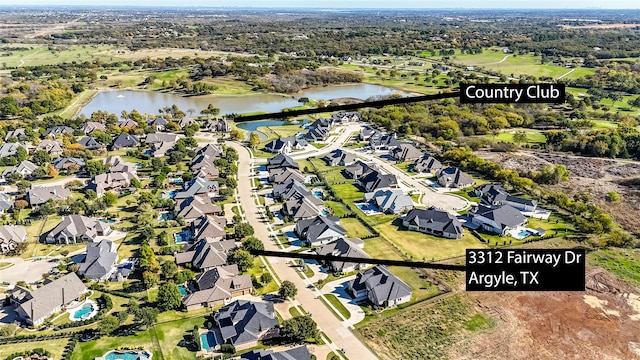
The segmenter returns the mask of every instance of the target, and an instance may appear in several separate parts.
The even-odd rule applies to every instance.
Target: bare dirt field
[[[587,292],[488,292],[471,294],[470,298],[475,302],[476,309],[492,317],[497,323],[493,330],[478,333],[474,336],[464,338],[451,347],[448,357],[452,359],[614,359],[640,359],[640,291],[618,280],[612,275],[599,268],[587,269]]]
[[[640,27],[640,24],[631,24],[619,23],[617,24],[594,24],[578,26],[563,26],[563,28],[573,28],[594,29],[603,29],[624,28],[633,28]]]

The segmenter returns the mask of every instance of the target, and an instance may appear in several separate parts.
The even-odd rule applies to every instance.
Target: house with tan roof
[[[226,304],[234,297],[251,294],[252,286],[251,275],[247,274],[239,275],[238,266],[234,264],[214,267],[197,276],[195,280],[198,290],[188,295],[181,300],[183,305],[189,311],[204,307],[213,307],[217,305]]]

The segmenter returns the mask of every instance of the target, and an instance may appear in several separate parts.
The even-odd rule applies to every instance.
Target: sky
[[[579,9],[596,8],[607,9],[640,9],[640,0],[538,0],[534,1],[492,0],[459,0],[455,1],[413,0],[331,0],[311,1],[289,0],[229,0],[225,1],[195,0],[108,0],[1,0],[0,5],[87,5],[136,6],[169,6],[176,7],[181,6],[233,7],[314,8],[384,8],[388,9],[411,8],[427,9],[432,8],[470,8],[475,9],[488,8],[492,9],[501,8],[516,9],[520,8],[531,9],[564,9],[568,8]]]

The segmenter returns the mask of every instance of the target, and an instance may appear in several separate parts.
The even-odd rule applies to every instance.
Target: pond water
[[[268,136],[260,131],[257,130],[258,127],[269,126],[271,127],[284,125],[287,122],[280,120],[259,120],[257,121],[249,121],[245,122],[237,123],[237,127],[241,129],[246,130],[250,132],[256,132],[260,137],[261,141],[267,140]],[[302,125],[310,122],[308,120],[302,120],[301,122],[293,123],[288,123],[292,125],[298,124],[296,125]]]
[[[135,109],[142,114],[158,114],[160,109],[175,104],[186,113],[189,108],[195,110],[194,115],[198,114],[210,104],[220,109],[220,114],[256,112],[280,112],[283,108],[300,106],[298,99],[302,97],[308,97],[312,99],[323,99],[327,100],[337,98],[348,97],[359,98],[365,100],[370,97],[381,95],[389,95],[398,91],[384,86],[368,84],[348,84],[314,88],[308,89],[300,93],[291,95],[265,94],[254,94],[242,96],[235,96],[213,95],[185,97],[174,94],[151,91],[107,91],[98,93],[80,112],[89,118],[93,112],[100,110],[120,115],[123,110],[130,111]]]

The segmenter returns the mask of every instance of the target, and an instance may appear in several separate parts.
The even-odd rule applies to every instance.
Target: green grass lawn
[[[398,225],[389,222],[375,226],[379,232],[403,251],[417,261],[424,259],[426,261],[436,260],[459,256],[463,256],[467,248],[485,248],[486,246],[474,237],[469,232],[465,232],[462,238],[455,240],[442,238],[425,234],[415,231],[411,231],[403,229],[399,229]]]
[[[405,173],[412,175],[412,174],[409,169],[413,166],[414,162],[403,162],[405,163],[394,164],[395,167],[399,169]],[[415,174],[414,172],[413,174]]]
[[[117,56],[112,56],[105,53],[113,47],[109,45],[80,45],[58,46],[56,50],[48,50],[48,45],[32,44],[16,44],[13,43],[0,46],[0,54],[8,54],[2,49],[5,47],[23,47],[27,50],[13,50],[9,56],[2,56],[2,63],[9,67],[46,65],[51,64],[57,64],[74,61],[79,62],[90,61],[98,59],[109,62],[119,59]]]
[[[259,257],[254,257],[254,265],[249,269],[247,273],[256,277],[260,281],[261,275],[269,271],[263,266],[265,265]],[[267,284],[263,284],[262,288],[256,290],[260,294],[265,294],[275,292],[278,290],[278,287],[274,280],[273,280]]]
[[[296,307],[292,306],[289,308],[289,312],[292,317],[295,317],[302,316],[302,315],[298,310]]]
[[[419,301],[430,298],[439,294],[440,293],[439,288],[435,285],[420,277],[420,274],[414,269],[408,267],[388,266],[389,270],[409,285],[412,289],[412,301]]]
[[[493,140],[497,141],[510,142],[514,142],[513,138],[516,131],[523,131],[527,134],[526,143],[545,143],[546,139],[545,135],[540,130],[526,129],[509,129],[505,130],[496,136],[490,134],[484,135],[484,137]]]
[[[325,207],[329,208],[333,211],[333,215],[339,217],[341,217],[350,213],[349,208],[348,210],[345,206],[338,202],[332,201],[325,201]]]
[[[331,187],[334,191],[337,197],[341,199],[346,201],[351,200],[359,200],[363,199],[364,194],[359,187],[352,183],[343,184],[333,185]]]
[[[340,224],[347,230],[346,235],[349,237],[353,237],[360,238],[372,235],[371,231],[364,226],[357,218],[340,218]]]
[[[42,341],[28,342],[0,345],[0,359],[6,359],[10,355],[17,352],[28,351],[37,348],[41,348],[50,352],[52,359],[61,359],[65,347],[70,339],[67,338],[61,338],[63,339],[46,340]]]
[[[338,310],[341,315],[346,319],[349,319],[351,316],[351,314],[337,297],[333,294],[325,294],[324,297],[325,298],[321,297],[321,299],[324,303],[324,298],[333,305],[334,308]],[[329,307],[329,308],[333,313],[333,309]]]
[[[186,359],[195,359],[195,352],[191,352],[187,347],[179,346],[179,342],[184,339],[188,332],[194,328],[194,326],[202,327],[205,320],[205,316],[199,316],[199,317],[183,319],[171,322],[156,325],[155,328],[158,341],[162,350],[162,353],[165,359]]]
[[[122,346],[126,346],[135,347],[142,346],[145,350],[149,351],[153,354],[153,358],[161,358],[160,355],[161,350],[155,336],[155,331],[151,328],[147,330],[141,331],[132,336],[114,337],[102,337],[96,340],[87,342],[79,342],[76,347],[72,355],[72,360],[80,360],[91,359],[103,356],[106,352],[117,349]]]
[[[375,237],[364,240],[364,251],[368,254],[373,258],[387,259],[392,260],[403,260],[402,256],[386,240],[380,237]]]
[[[587,257],[589,264],[595,266],[602,267],[623,278],[631,281],[640,286],[640,254],[628,249],[611,248],[609,249],[602,249],[588,254]]]

